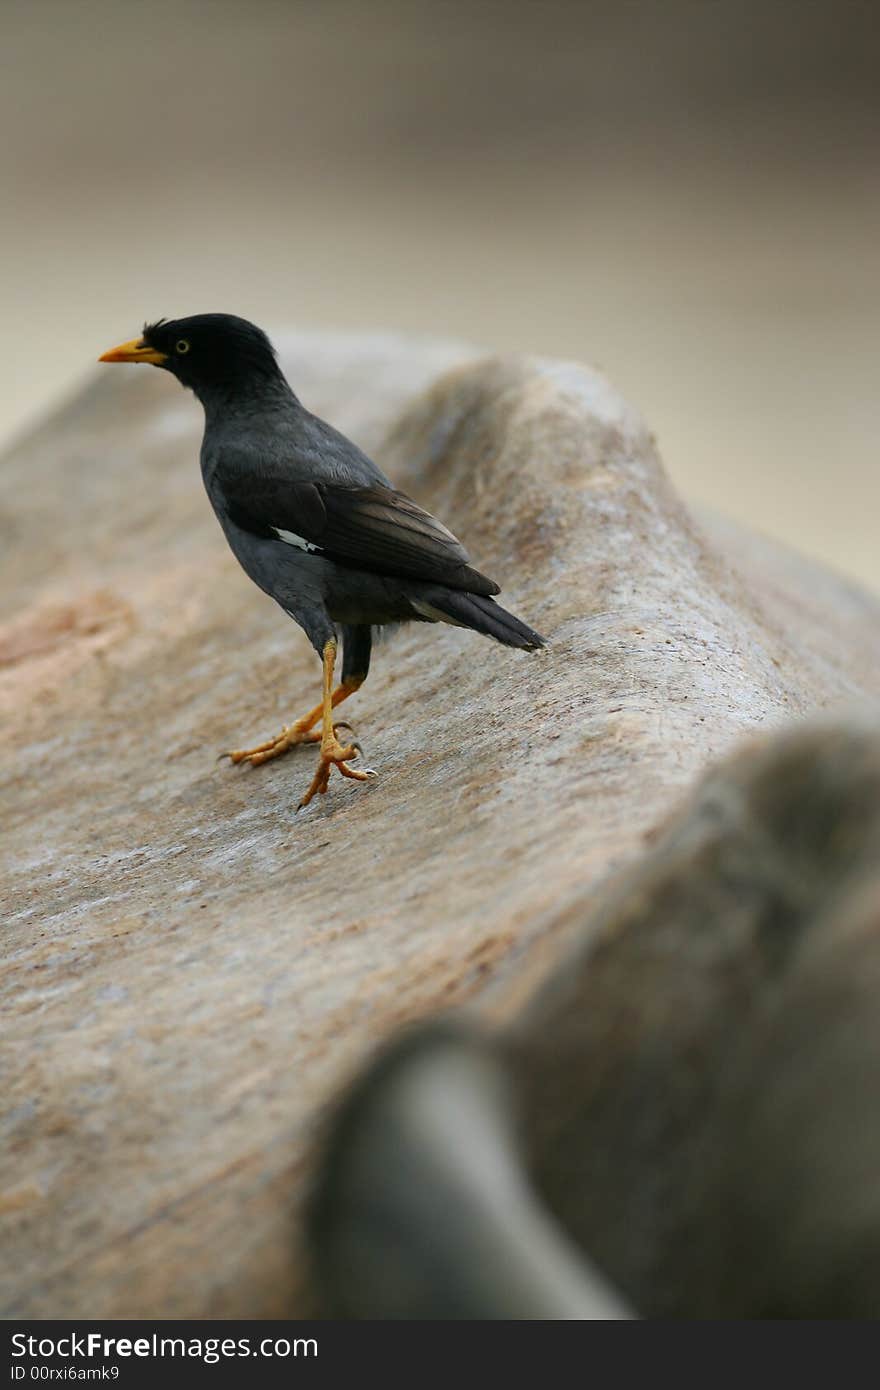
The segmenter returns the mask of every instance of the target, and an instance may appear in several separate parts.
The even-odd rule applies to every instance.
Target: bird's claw
[[[258,766],[279,756],[296,747],[321,742],[322,734],[320,730],[303,729],[294,724],[283,728],[279,735],[249,749],[225,751],[218,756],[218,761],[228,758],[234,765],[246,762],[253,766]],[[334,737],[337,729],[345,729],[351,732],[351,726],[346,723],[334,724]],[[360,750],[360,744],[353,745]]]
[[[362,751],[359,744],[353,743],[343,748],[335,739],[333,745],[322,745],[317,769],[311,783],[296,809],[297,813],[308,805],[316,794],[326,794],[329,784],[331,770],[335,766],[341,775],[351,780],[364,782],[378,775],[373,769],[355,769],[347,765]]]

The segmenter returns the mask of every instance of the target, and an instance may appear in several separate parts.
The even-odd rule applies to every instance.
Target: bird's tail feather
[[[545,639],[515,616],[507,611],[491,598],[463,591],[437,588],[425,593],[424,598],[412,604],[424,617],[449,622],[472,629],[511,647],[528,650],[544,647]]]

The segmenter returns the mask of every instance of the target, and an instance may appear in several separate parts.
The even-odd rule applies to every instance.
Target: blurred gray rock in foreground
[[[329,1126],[310,1212],[313,1259],[327,1309],[340,1315],[366,1317],[619,1317],[623,1311],[596,1269],[649,1316],[716,1318],[874,1318],[880,1313],[880,1011],[880,725],[875,717],[807,726],[744,749],[711,772],[659,841],[583,918],[579,939],[516,1019],[494,1037],[453,1021],[410,1031],[362,1076]]]
[[[743,734],[857,696],[880,695],[879,605],[842,582],[725,524],[696,522],[671,490],[643,424],[601,377],[577,365],[476,359],[462,347],[394,339],[291,334],[282,341],[284,361],[303,400],[372,450],[398,483],[455,529],[513,608],[551,639],[547,651],[527,658],[453,629],[408,628],[381,650],[349,713],[380,780],[367,790],[341,783],[299,818],[292,814],[314,757],[310,749],[250,772],[215,761],[220,750],[267,736],[317,698],[320,672],[303,636],[239,573],[204,498],[196,460],[201,412],[159,371],[109,371],[2,460],[0,472],[0,707],[2,711],[3,1069],[0,1164],[0,1309],[6,1317],[273,1317],[308,1308],[299,1219],[316,1119],[365,1054],[399,1025],[437,1009],[471,1002],[487,1020],[518,1018],[536,983],[594,918],[608,873],[634,858],[698,773]],[[595,1239],[594,1222],[561,1208],[551,1134],[538,1136],[534,1171],[545,1199],[579,1239]],[[672,1044],[690,1117],[690,1052]],[[603,1269],[637,1296],[642,1275],[625,1278],[602,1249]],[[645,1194],[644,1222],[653,1220],[660,1194]],[[704,1048],[698,1019],[691,1022],[693,1050]],[[679,980],[673,952],[663,988]],[[647,1094],[645,1124],[661,1123]]]

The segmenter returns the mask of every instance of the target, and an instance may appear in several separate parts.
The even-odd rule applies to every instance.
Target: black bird
[[[349,767],[359,745],[339,743],[332,710],[362,685],[369,671],[373,627],[410,621],[445,622],[475,630],[509,646],[529,650],[545,645],[542,637],[493,601],[500,587],[470,566],[467,552],[448,529],[393,486],[381,470],[348,439],[302,406],[282,373],[268,336],[248,321],[226,314],[206,314],[145,325],[142,336],[105,353],[99,361],[145,363],[167,369],[200,399],[206,415],[200,462],[206,490],[231,548],[247,574],[302,627],[323,662],[323,701],[267,743],[227,754],[236,763],[261,764],[304,742],[320,742],[319,766],[299,808],[327,789],[333,765],[346,777],[363,782],[374,773]],[[344,643],[341,684],[332,689],[339,629]]]

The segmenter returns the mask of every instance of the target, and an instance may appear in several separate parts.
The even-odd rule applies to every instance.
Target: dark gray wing
[[[499,587],[470,566],[468,554],[452,533],[404,494],[380,485],[362,487],[268,477],[264,474],[222,480],[223,503],[231,520],[246,531],[325,557],[349,567],[383,575],[413,578],[488,596],[499,593]]]

